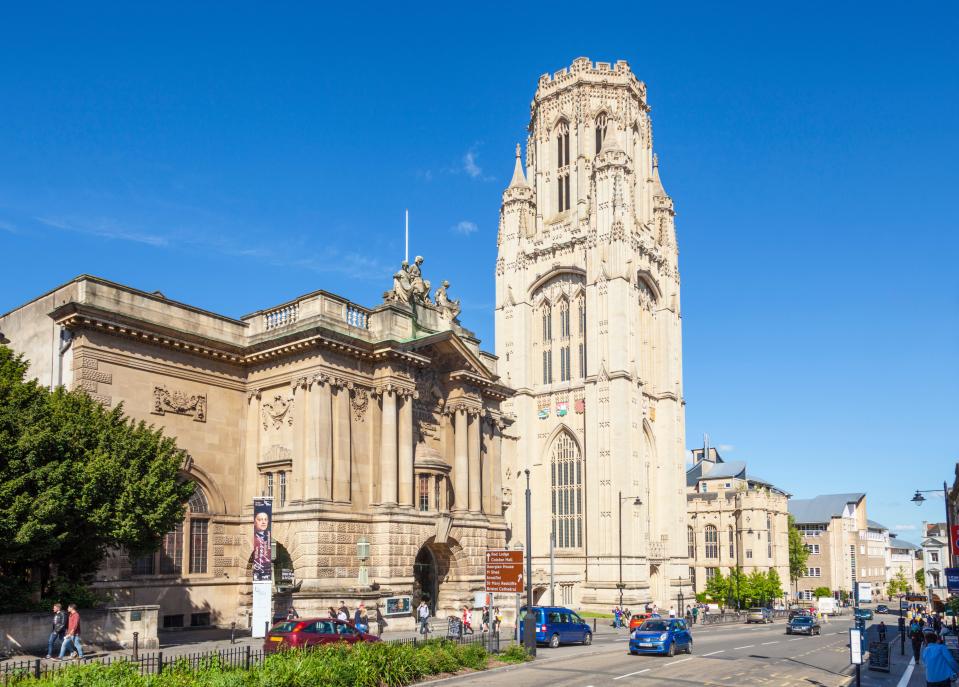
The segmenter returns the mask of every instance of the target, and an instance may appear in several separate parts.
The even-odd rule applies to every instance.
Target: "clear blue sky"
[[[425,254],[427,278],[449,278],[464,304],[463,320],[492,347],[493,265],[500,193],[511,176],[514,143],[523,139],[537,77],[584,55],[603,61],[627,60],[648,86],[663,181],[676,202],[683,287],[688,445],[699,445],[705,430],[728,458],[747,460],[756,472],[797,495],[867,490],[871,517],[893,527],[941,517],[941,499],[917,508],[907,502],[914,489],[940,485],[959,456],[956,438],[959,173],[959,23],[955,3],[570,3],[482,3],[484,9],[454,10],[455,4],[332,5],[272,3],[94,3],[49,5],[36,2],[7,6],[0,31],[0,312],[85,271],[236,317],[321,287],[373,306],[401,257],[403,208],[412,211],[412,252]]]

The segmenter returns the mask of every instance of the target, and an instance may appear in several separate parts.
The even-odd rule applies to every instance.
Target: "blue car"
[[[532,612],[536,619],[536,643],[541,644],[547,644],[553,649],[561,644],[578,643],[589,645],[592,641],[592,628],[574,612],[566,607],[544,606],[542,607],[533,607]],[[525,607],[521,610],[520,633],[521,638],[526,620],[529,616]]]
[[[680,650],[691,654],[693,639],[684,619],[666,618],[664,619],[651,619],[644,621],[642,625],[630,635],[629,646],[630,654],[657,654],[673,656]]]

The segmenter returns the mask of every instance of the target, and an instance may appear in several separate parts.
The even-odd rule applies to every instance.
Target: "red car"
[[[264,640],[264,653],[271,653],[282,650],[308,647],[336,642],[345,642],[351,644],[359,642],[380,642],[378,637],[356,629],[352,623],[330,618],[308,618],[276,623],[271,629]]]

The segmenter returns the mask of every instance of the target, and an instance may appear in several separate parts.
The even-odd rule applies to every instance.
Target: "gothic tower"
[[[555,536],[555,602],[606,609],[620,601],[619,580],[623,580],[622,601],[633,608],[651,600],[666,609],[691,596],[686,539],[685,451],[678,258],[673,205],[659,178],[644,83],[637,80],[624,60],[612,65],[578,57],[568,69],[540,77],[531,107],[525,174],[518,145],[514,178],[504,193],[499,226],[496,271],[496,349],[504,382],[517,393],[506,405],[515,416],[513,453],[504,469],[512,496],[507,515],[515,545],[525,542],[524,471],[530,469],[533,511],[533,581],[543,603],[549,602],[549,540]]]

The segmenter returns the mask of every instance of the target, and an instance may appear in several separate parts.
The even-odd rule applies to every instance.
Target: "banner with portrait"
[[[272,505],[272,498],[254,498],[253,503],[254,520],[253,525],[253,541],[252,574],[254,582],[268,582],[272,580],[273,572],[271,549]]]

